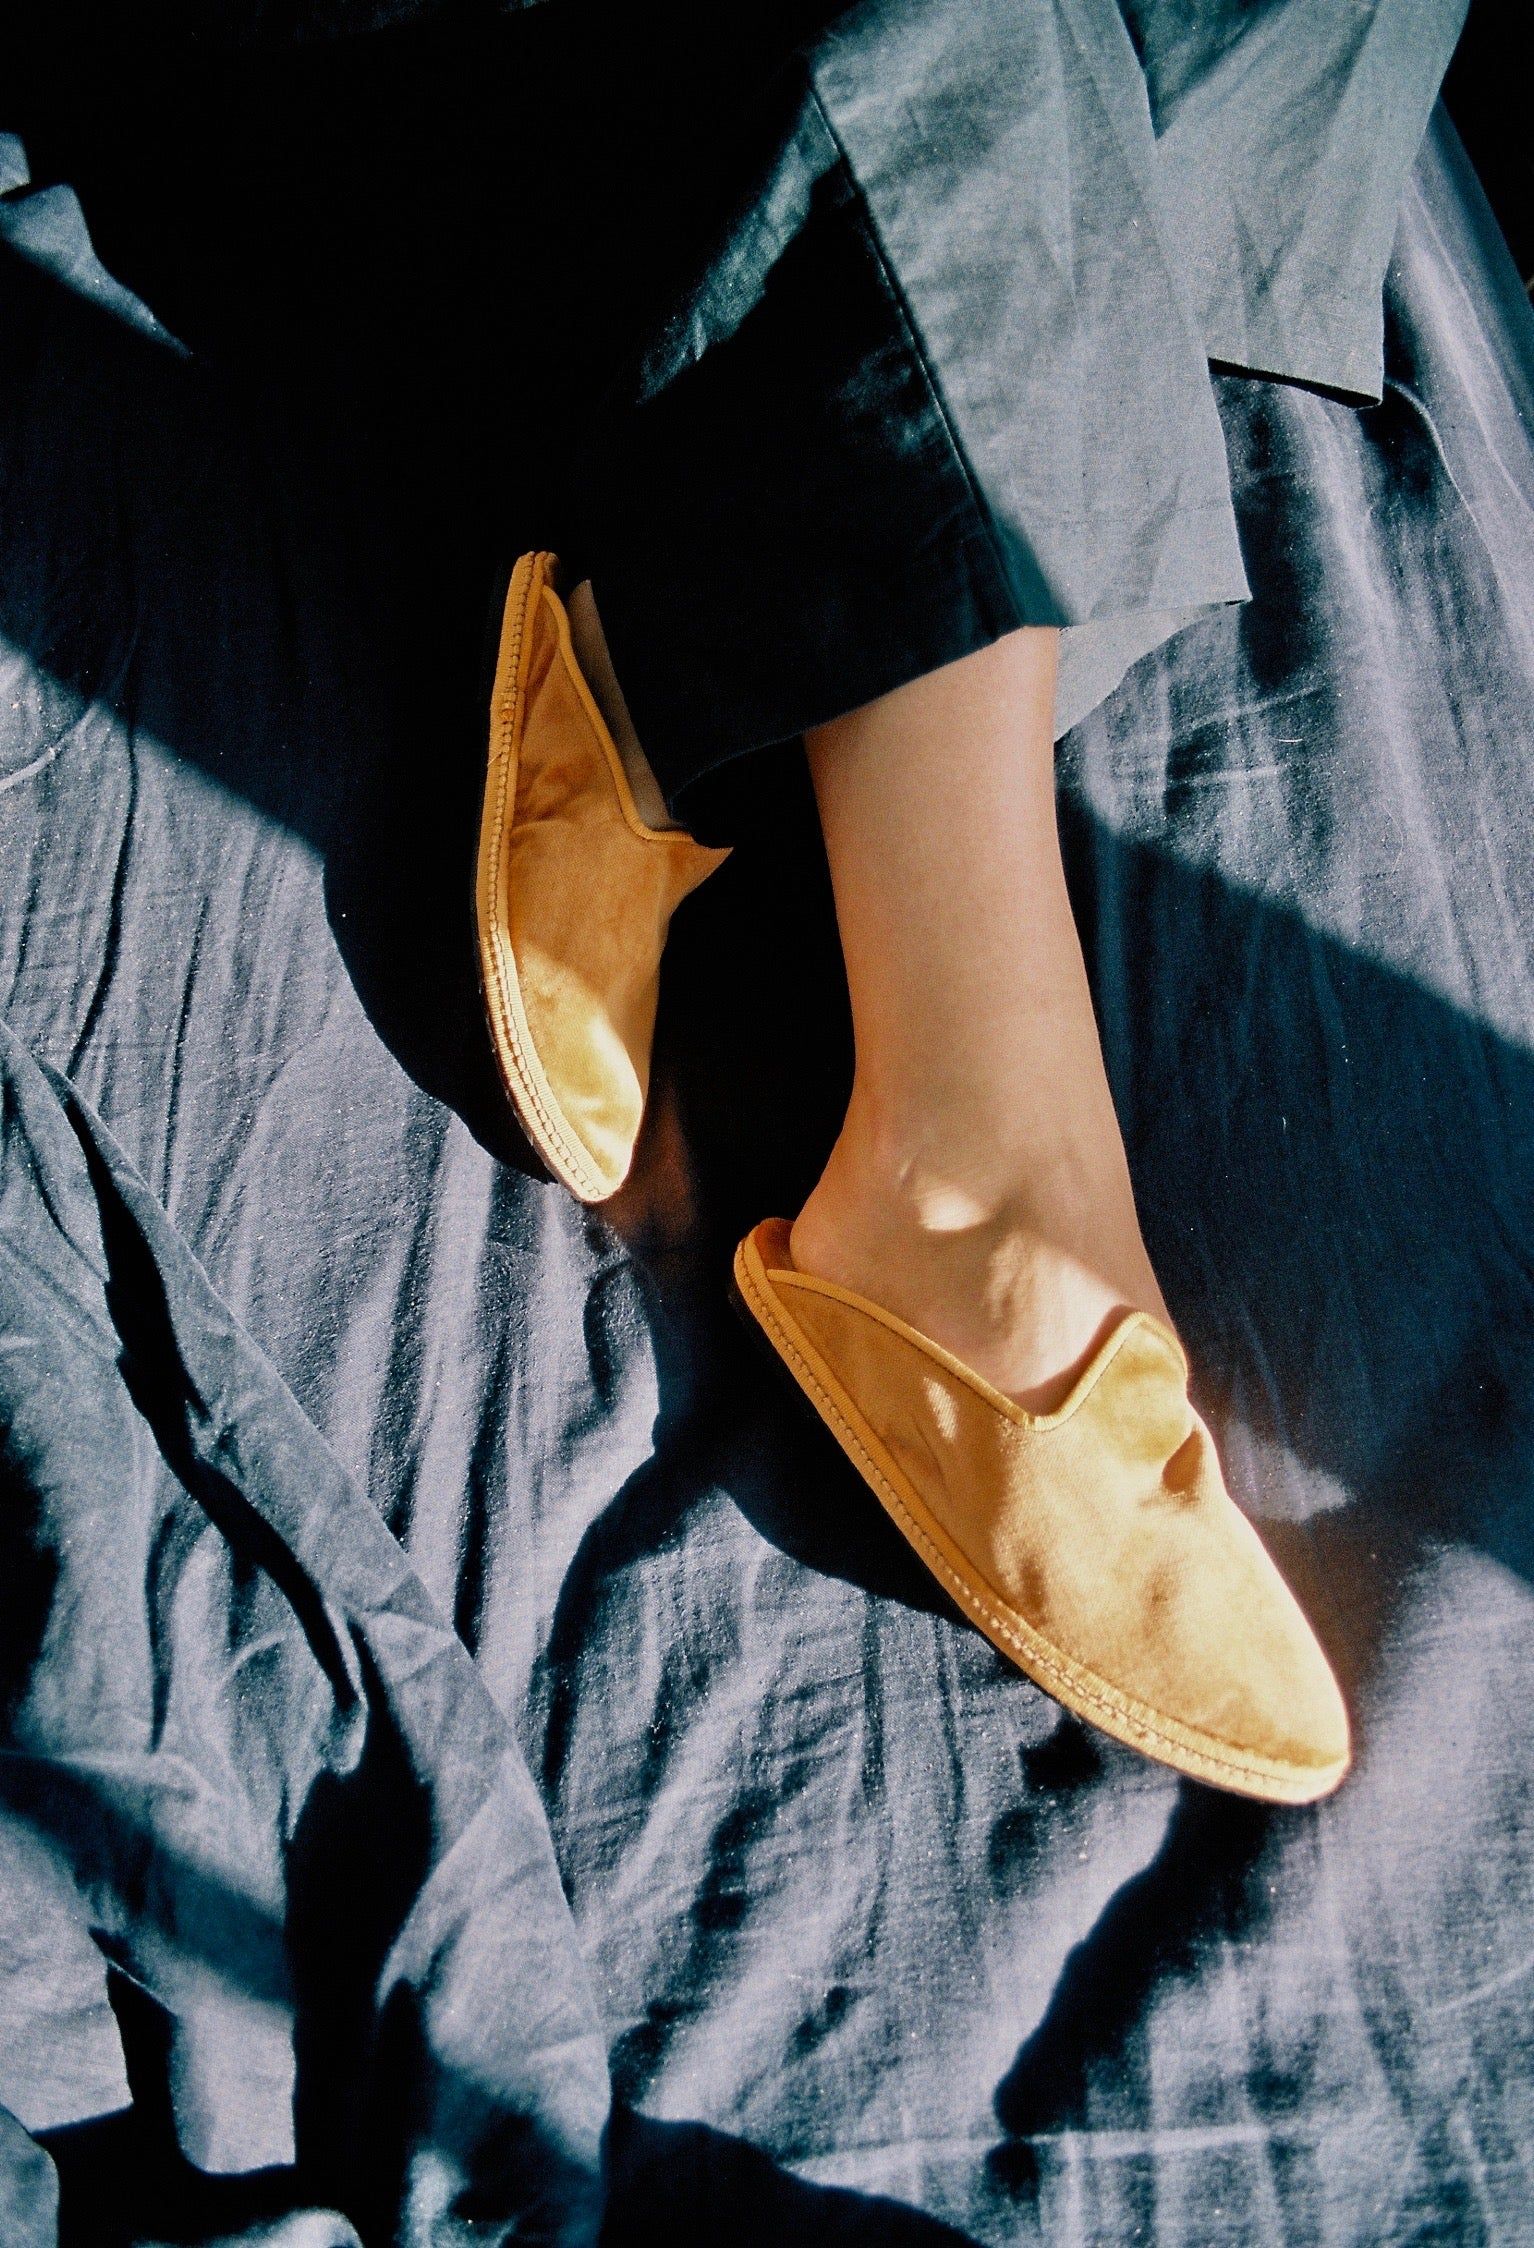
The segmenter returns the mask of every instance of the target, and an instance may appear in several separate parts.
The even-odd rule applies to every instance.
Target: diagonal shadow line
[[[1230,1399],[1240,1418],[1353,1494],[1359,1545],[1390,1535],[1463,1537],[1528,1575],[1523,1476],[1507,1438],[1528,1392],[1529,1275],[1516,1243],[1526,1237],[1531,1155],[1517,1120],[1534,1113],[1529,1053],[1431,992],[1218,876],[1111,832],[1081,804],[1062,805],[1072,882],[1102,1001],[1107,974],[1121,1019],[1165,1022],[1147,947],[1131,958],[1123,931],[1181,931],[1175,1092],[1159,1121],[1125,1101],[1123,1120],[1149,1238],[1209,1403]],[[260,473],[228,391],[16,261],[0,256],[0,310],[35,362],[13,343],[6,364],[32,407],[32,443],[10,479],[30,534],[0,580],[0,631],[82,703],[91,699],[307,840],[323,856],[337,946],[380,1035],[408,1071],[504,1154],[510,1135],[478,1019],[463,904],[479,729],[470,692],[437,729],[441,757],[425,782],[412,723],[462,629],[458,593],[422,624],[429,676],[393,695],[359,664],[357,705],[348,702],[347,634],[377,656],[381,619],[368,613],[334,478],[310,487],[303,441]],[[698,1154],[702,1205],[692,1268],[713,1287],[721,1248],[766,1209],[793,1209],[818,1167],[847,1058],[845,1005],[802,779],[787,766],[749,776],[755,833],[679,921],[668,961],[665,1047]],[[271,534],[238,591],[249,613],[209,678],[210,599],[201,558],[236,551],[252,518]],[[292,671],[285,604],[312,600],[322,686],[289,732],[277,683]],[[1239,1053],[1221,1044],[1225,962],[1260,962],[1266,1045],[1245,1020]],[[1348,1273],[1367,1314],[1330,1354],[1317,1322],[1316,1272]],[[112,456],[114,489],[139,479],[157,495],[147,519],[101,520],[101,464]],[[1341,1083],[1393,1174],[1326,1130],[1326,1110]],[[803,914],[784,918],[780,852],[802,851]],[[1338,1162],[1354,1172],[1359,1223],[1339,1223]],[[55,390],[50,369],[88,373],[83,391]],[[376,510],[352,525],[363,548],[382,527]],[[1192,1117],[1205,1135],[1194,1170],[1184,1141]],[[55,580],[66,553],[77,576],[67,602]]]
[[[8,552],[0,581],[0,638],[27,652],[60,691],[44,721],[78,762],[76,730],[92,706],[112,712],[126,744],[166,750],[306,843],[323,862],[327,913],[363,1003],[415,1080],[456,1108],[498,1158],[536,1170],[501,1096],[483,1032],[472,945],[472,886],[486,635],[502,551],[536,542],[532,516],[484,497],[472,521],[441,497],[456,481],[439,448],[409,471],[398,430],[372,431],[320,388],[316,405],[237,369],[179,360],[0,245],[0,315],[8,341],[0,369],[0,411],[17,440],[0,464]]]
[[[442,2157],[451,2164],[471,2145],[484,2167],[467,2173],[454,2212],[466,2224],[492,2227],[506,2215],[495,2179],[517,2178],[521,2214],[534,2228],[556,2211],[540,2212],[535,2184],[542,2152],[522,2119],[498,2119],[494,2094],[428,2048],[424,2026],[400,1992],[375,2033],[367,2014],[394,1924],[373,1912],[353,1929],[333,1909],[369,1851],[375,1857],[390,1823],[385,1800],[364,1811],[372,1838],[346,1846],[331,1806],[294,1845],[299,1890],[326,1888],[330,1906],[302,1896],[296,1917],[285,1922],[264,1902],[177,1858],[146,1814],[75,1774],[62,1827],[56,1816],[66,1797],[45,1787],[25,1809],[78,1860],[82,1833],[95,1826],[112,1831],[99,1860],[125,1866],[156,1861],[159,1877],[149,1896],[200,1897],[212,1932],[245,1923],[258,1939],[214,1961],[236,1983],[248,1961],[289,1950],[295,1964],[284,1986],[296,2003],[298,2159],[293,2166],[213,2178],[178,2151],[171,2084],[169,2019],[148,1988],[108,1970],[135,2103],[130,2110],[38,2135],[59,2173],[62,2195],[60,2248],[125,2248],[145,2237],[194,2241],[318,2205],[344,2210],[369,2238],[393,2237],[390,2195],[402,2184],[398,2156],[407,2142],[424,2154],[440,2128]],[[661,2121],[619,2104],[607,2133],[604,2244],[623,2248],[664,2235],[679,2248],[708,2248],[724,2234],[748,2248],[793,2237],[819,2248],[910,2242],[912,2248],[967,2248],[968,2236],[923,2212],[882,2196],[803,2181],[751,2143],[702,2122]],[[182,1915],[171,1932],[180,1943],[197,1941],[197,1922]],[[338,1944],[350,1967],[338,1987],[332,1970]],[[397,1775],[382,1771],[373,1778],[387,1796]],[[254,1994],[271,1995],[264,1975]]]
[[[658,2238],[677,2243],[675,2248],[711,2248],[724,2237],[736,2248],[776,2248],[789,2239],[803,2239],[817,2248],[971,2248],[970,2236],[936,2217],[883,2196],[804,2182],[746,2143],[702,2124],[653,2119],[620,2104],[615,2111],[610,2141],[614,2197],[602,2238],[603,2248],[638,2248]]]
[[[1093,2089],[1101,2071],[1112,2069],[1117,2112],[1148,2105],[1125,2085],[1144,2069],[1141,2030],[1168,1983],[1195,1974],[1218,1944],[1259,1941],[1271,1916],[1254,1875],[1276,1822],[1271,1809],[1183,1783],[1160,1849],[1142,1872],[1120,1888],[1066,1961],[1043,2017],[996,2090],[995,2113],[1008,2137],[988,2157],[988,2171],[995,2184],[1020,2204],[1034,2201],[1041,2180],[1032,2139],[1091,2129]]]
[[[1090,940],[1110,902],[1125,925],[1200,932],[1179,954],[1197,970],[1178,1002],[1183,1021],[1204,1031],[1177,1052],[1176,1098],[1159,1126],[1128,1089],[1125,1127],[1154,1252],[1198,1368],[1201,1393],[1344,1489],[1349,1505],[1292,1533],[1266,1526],[1355,1685],[1387,1609],[1425,1553],[1447,1537],[1532,1577],[1525,1430],[1530,1328],[1528,1119],[1534,1112],[1528,1052],[1416,983],[1315,930],[1295,911],[1258,900],[1067,807],[1073,886]],[[303,835],[326,857],[338,943],[381,1033],[420,1084],[465,1107],[461,1058],[437,1028],[456,970],[400,966],[398,897],[411,894],[427,923],[456,880],[454,822],[436,785],[423,830],[418,749],[386,719],[376,738],[301,732],[279,751],[269,723],[231,731],[227,709],[270,702],[270,664],[253,660],[201,708],[170,690],[198,664],[196,564],[207,530],[194,506],[180,571],[186,604],[168,598],[117,706],[173,752]],[[846,1053],[823,915],[805,932],[785,927],[770,822],[762,849],[745,849],[679,925],[667,976],[671,1026],[709,1023],[708,1040],[673,1036],[672,1062],[699,1147],[704,1201],[698,1268],[767,1208],[793,1209],[825,1142],[826,1101],[793,1083],[807,1053],[834,1075]],[[124,645],[121,578],[60,637],[59,603],[7,575],[0,627],[75,692],[112,700]],[[675,1521],[675,1486],[688,1446],[668,1436],[663,1460],[594,1545],[587,1595]],[[45,313],[72,334],[65,357],[100,364],[100,385],[85,397],[87,431],[117,381],[161,399],[166,367],[143,359],[87,307]],[[1260,961],[1272,1036],[1235,1055],[1207,1033],[1220,1019],[1224,962]],[[330,592],[356,564],[302,524],[313,582]],[[1365,1149],[1330,1130],[1324,1113],[1342,1085],[1371,1128]],[[435,712],[445,767],[477,759],[477,720],[447,723]],[[244,459],[248,433],[215,403],[207,418],[214,452]],[[1363,1322],[1324,1301],[1328,1275],[1353,1274]],[[1118,1004],[1157,1020],[1156,992],[1126,984]],[[1189,1177],[1189,1117],[1216,1118]],[[457,644],[451,624],[419,618],[436,653]],[[1196,1924],[1202,1891],[1167,1902],[1184,1928]],[[792,1550],[804,1533],[789,1511],[776,1530]],[[248,482],[228,513],[235,529],[252,507]],[[1077,1965],[1077,2000],[1094,1975],[1089,1951]],[[418,718],[428,701],[418,684],[402,701]],[[94,492],[86,443],[78,504]],[[1110,1921],[1105,1956],[1123,1959]],[[1098,974],[1116,964],[1105,938]]]

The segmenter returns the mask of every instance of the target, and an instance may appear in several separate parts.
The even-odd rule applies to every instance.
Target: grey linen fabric
[[[823,872],[796,763],[766,756],[738,853],[683,911],[668,958],[658,1092],[632,1193],[598,1219],[534,1177],[493,1099],[468,962],[468,862],[482,717],[463,629],[505,492],[476,475],[506,404],[465,386],[437,413],[448,356],[431,276],[461,211],[474,85],[450,74],[433,113],[413,49],[400,108],[360,109],[371,147],[412,149],[411,190],[390,210],[390,298],[300,206],[235,138],[240,214],[217,167],[135,179],[195,226],[217,202],[207,273],[145,262],[167,234],[80,171],[154,317],[99,285],[78,204],[11,142],[0,264],[0,1388],[0,1665],[6,1733],[0,1882],[0,2211],[18,2242],[106,2244],[569,2238],[646,2239],[1228,2248],[1527,2241],[1534,1623],[1530,1402],[1534,862],[1526,813],[1534,699],[1534,344],[1527,305],[1447,128],[1435,125],[1400,206],[1378,407],[1230,374],[1214,381],[1251,601],[1215,609],[1145,660],[1059,748],[1067,865],[1147,1233],[1231,1479],[1314,1612],[1356,1711],[1360,1767],[1334,1803],[1286,1815],[1213,1797],[1092,1738],[955,1619],[829,1445],[732,1335],[720,1291],[737,1229],[802,1195],[827,1147],[849,1056]],[[335,150],[287,118],[282,165],[329,183]]]
[[[64,197],[0,274],[4,518],[0,962],[5,1017],[2,1373],[13,1426],[0,1502],[8,1742],[0,1998],[1,2206],[52,2248],[53,2164],[76,2240],[389,2240],[408,2176],[460,2181],[414,2239],[588,2226],[603,2091],[582,2026],[595,2003],[617,2102],[607,2147],[607,2238],[1229,2247],[1527,2240],[1531,1799],[1522,1711],[1534,1682],[1530,1461],[1531,865],[1525,811],[1534,679],[1530,316],[1451,139],[1439,130],[1403,202],[1377,410],[1234,377],[1216,383],[1253,598],[1180,634],[1061,746],[1070,874],[1148,1233],[1234,1485],[1302,1589],[1351,1691],[1362,1756],[1343,1795],[1302,1815],[1224,1802],[1091,1738],[951,1616],[833,1452],[733,1343],[719,1288],[733,1231],[800,1194],[827,1144],[846,1052],[820,868],[792,774],[672,940],[657,1117],[631,1197],[600,1222],[527,1174],[482,1090],[463,921],[478,704],[449,704],[462,590],[423,531],[456,431],[415,429],[431,474],[350,480],[241,383],[78,297],[79,217]],[[440,2092],[465,2050],[512,2133]],[[373,2035],[382,1955],[421,2040]],[[295,1858],[295,1822],[327,1775],[326,1849]],[[379,2091],[378,2128],[336,2111]]]
[[[0,1428],[4,1428],[6,1753],[0,1772],[0,1859],[7,1875],[0,1945],[0,2037],[7,2106],[35,2132],[130,2105],[119,2013],[154,2016],[177,2147],[191,2169],[217,2176],[293,2166],[301,2140],[367,2228],[407,2243],[478,2240],[477,2210],[550,2241],[594,2238],[607,2093],[605,2054],[540,1807],[524,1762],[457,1636],[268,1363],[211,1290],[189,1252],[94,1117],[0,1028]]]

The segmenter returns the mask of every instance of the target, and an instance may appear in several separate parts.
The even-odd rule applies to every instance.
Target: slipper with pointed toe
[[[1174,1333],[1150,1312],[1126,1307],[1055,1411],[1031,1414],[937,1344],[867,1298],[795,1268],[786,1220],[760,1223],[737,1249],[733,1278],[740,1303],[914,1549],[972,1622],[1039,1686],[1079,1717],[1154,1759],[1222,1789],[1281,1804],[1307,1804],[1336,1788],[1350,1764],[1349,1724],[1340,1689],[1317,1639],[1252,1526],[1227,1493],[1211,1434],[1188,1397],[1188,1362]]]
[[[497,655],[477,866],[476,927],[482,989],[499,1072],[523,1129],[553,1176],[583,1202],[598,1203],[618,1191],[631,1167],[647,1096],[662,950],[675,908],[730,854],[701,844],[683,829],[650,827],[640,816],[619,751],[577,662],[552,554],[535,552],[518,560],[508,586]]]

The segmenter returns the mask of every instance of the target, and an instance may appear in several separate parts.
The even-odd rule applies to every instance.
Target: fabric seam
[[[824,104],[811,69],[807,71],[809,98],[836,155],[837,161],[856,199],[864,229],[924,386],[935,409],[1011,612],[1014,629],[1027,623],[1011,581],[993,517],[939,381],[916,316],[894,266],[877,219],[843,141]]]

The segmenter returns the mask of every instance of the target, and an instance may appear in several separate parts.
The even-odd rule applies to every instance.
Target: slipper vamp
[[[812,1344],[870,1461],[958,1579],[984,1629],[1047,1687],[1090,1715],[1094,1710],[1200,1743],[1211,1758],[1323,1772],[1347,1760],[1347,1717],[1325,1655],[1254,1530],[1227,1494],[1210,1434],[1188,1399],[1184,1366],[1171,1336],[1142,1312],[1122,1321],[1058,1416],[1016,1415],[873,1313],[782,1272],[770,1277],[786,1310]]]

